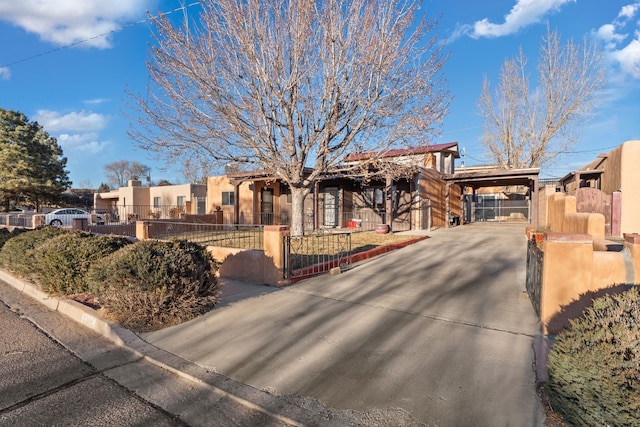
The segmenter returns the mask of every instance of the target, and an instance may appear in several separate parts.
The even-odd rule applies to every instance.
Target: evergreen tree
[[[66,168],[67,159],[63,156],[63,152],[56,139],[48,134],[37,122],[30,122],[24,114],[17,112],[0,108],[0,201],[5,210],[9,209],[10,201],[23,201],[33,204],[38,211],[43,203],[57,204],[62,198],[62,193],[71,185]]]

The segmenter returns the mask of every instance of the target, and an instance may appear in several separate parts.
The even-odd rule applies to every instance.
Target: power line
[[[46,51],[5,64],[0,65],[0,68],[10,67],[22,63],[66,49],[106,36],[119,32],[147,22],[150,20],[148,19],[143,19],[115,29],[107,32],[84,39]],[[173,10],[165,12],[161,12],[151,18],[156,18],[169,15],[174,13],[199,4],[199,2],[194,2],[187,5],[179,7]]]

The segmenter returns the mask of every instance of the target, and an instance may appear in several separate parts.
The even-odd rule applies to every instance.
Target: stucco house
[[[206,184],[189,184],[158,186],[143,186],[140,180],[129,180],[127,186],[114,190],[94,194],[94,210],[106,216],[108,221],[115,221],[120,222],[125,221],[130,222],[137,219],[158,219],[179,218],[181,214],[187,213],[196,214],[206,214]]]
[[[392,230],[427,229],[445,227],[452,215],[460,215],[459,204],[448,204],[448,197],[459,201],[460,191],[459,186],[449,185],[441,178],[446,174],[452,174],[455,169],[455,159],[459,157],[457,142],[386,151],[382,153],[358,153],[347,156],[343,162],[348,166],[359,162],[364,164],[374,157],[395,165],[412,166],[410,173],[372,173],[371,177],[341,173],[340,167],[327,174],[319,180],[304,202],[305,220],[305,230],[325,228],[354,228],[371,229],[380,224],[387,224]],[[289,224],[291,215],[291,194],[286,184],[268,171],[249,171],[209,177],[207,185],[208,212],[222,210],[225,223],[248,224]]]
[[[625,233],[640,233],[640,140],[631,140],[625,142],[610,152],[598,155],[596,159],[583,167],[568,174],[560,180],[560,189],[570,195],[577,195],[577,212],[591,212],[602,213],[606,220],[606,234],[612,236],[621,236]]]

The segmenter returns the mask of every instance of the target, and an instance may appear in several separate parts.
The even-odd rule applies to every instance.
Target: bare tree
[[[149,175],[150,167],[135,161],[119,160],[104,165],[104,169],[108,183],[113,187],[124,187],[127,185],[127,181],[131,179],[141,179],[146,177]]]
[[[187,183],[198,184],[205,184],[207,181],[207,177],[211,175],[215,169],[209,158],[195,157],[185,158],[182,163],[181,175],[185,179]]]
[[[417,19],[420,2],[416,0],[327,0],[319,2],[304,0],[205,0],[198,20],[174,24],[163,16],[153,20],[157,33],[148,66],[152,84],[147,93],[133,96],[137,120],[129,134],[140,146],[163,156],[170,162],[195,156],[207,157],[220,165],[250,163],[257,169],[267,170],[290,186],[292,193],[292,235],[303,234],[303,201],[317,179],[329,170],[339,165],[346,154],[355,151],[379,151],[409,143],[427,144],[430,138],[439,133],[442,119],[448,111],[449,95],[440,72],[447,55],[434,33],[436,20]]]
[[[592,118],[598,98],[602,93],[606,82],[603,58],[597,46],[586,41],[581,45],[570,42],[562,46],[559,34],[548,30],[542,44],[538,66],[538,88],[531,89],[527,72],[527,60],[521,49],[517,58],[505,60],[501,71],[500,82],[492,97],[489,82],[485,79],[478,107],[484,120],[483,143],[489,150],[495,162],[503,168],[516,168],[539,167],[560,155],[578,141],[580,128]]]

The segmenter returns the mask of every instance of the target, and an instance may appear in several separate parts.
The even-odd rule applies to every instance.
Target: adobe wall
[[[617,188],[612,188],[612,191],[621,190],[622,194],[620,229],[622,233],[635,233],[640,232],[640,140],[625,142],[620,148],[620,186]]]
[[[640,235],[626,236],[623,252],[595,251],[592,236],[585,234],[548,233],[542,247],[544,253],[540,311],[540,320],[544,334],[555,334],[569,326],[569,320],[580,316],[584,309],[590,305],[593,298],[597,297],[604,289],[623,284],[640,283]]]

